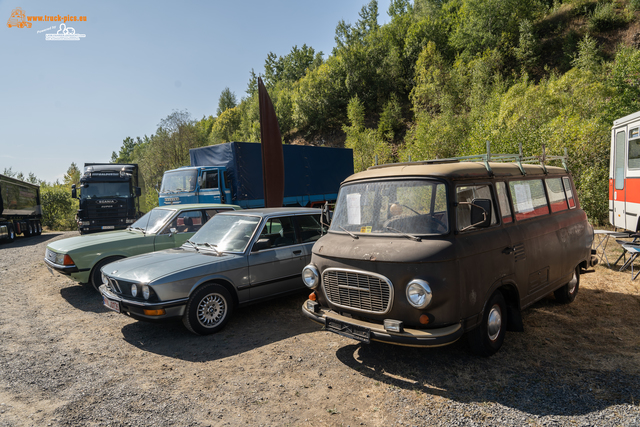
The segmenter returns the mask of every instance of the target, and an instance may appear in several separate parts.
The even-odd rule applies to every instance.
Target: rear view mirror
[[[492,205],[491,200],[487,199],[474,199],[471,203],[471,219],[470,217],[472,227],[488,227],[491,225]]]
[[[71,193],[72,198],[75,199],[77,198],[77,194],[76,185],[74,184],[70,187],[72,188]]]
[[[135,187],[135,193],[136,197],[140,197],[141,195],[141,187]]]

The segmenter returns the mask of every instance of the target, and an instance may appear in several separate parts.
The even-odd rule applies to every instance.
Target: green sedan
[[[97,290],[101,282],[100,269],[105,265],[122,258],[182,246],[202,225],[219,212],[242,209],[238,206],[222,204],[191,204],[166,206],[154,208],[125,230],[85,235],[64,239],[50,243],[46,249],[44,261],[50,269],[64,274],[81,283],[91,282]]]

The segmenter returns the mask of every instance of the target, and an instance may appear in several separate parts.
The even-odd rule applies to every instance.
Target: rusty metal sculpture
[[[265,203],[265,207],[281,207],[283,203],[284,193],[284,164],[282,142],[281,135],[274,107],[261,78],[258,78],[258,87],[262,153],[263,183]]]

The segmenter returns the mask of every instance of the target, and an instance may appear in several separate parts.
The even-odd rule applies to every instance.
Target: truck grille
[[[330,302],[339,307],[375,314],[384,314],[389,311],[392,303],[393,293],[393,287],[391,281],[384,276],[368,272],[334,268],[327,268],[322,275],[322,281],[325,292]]]

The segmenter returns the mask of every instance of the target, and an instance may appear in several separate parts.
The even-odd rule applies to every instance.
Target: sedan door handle
[[[503,254],[508,255],[515,253],[516,250],[515,247],[506,247],[502,252]]]
[[[294,250],[293,253],[294,255],[298,255],[302,253],[302,250]]]

